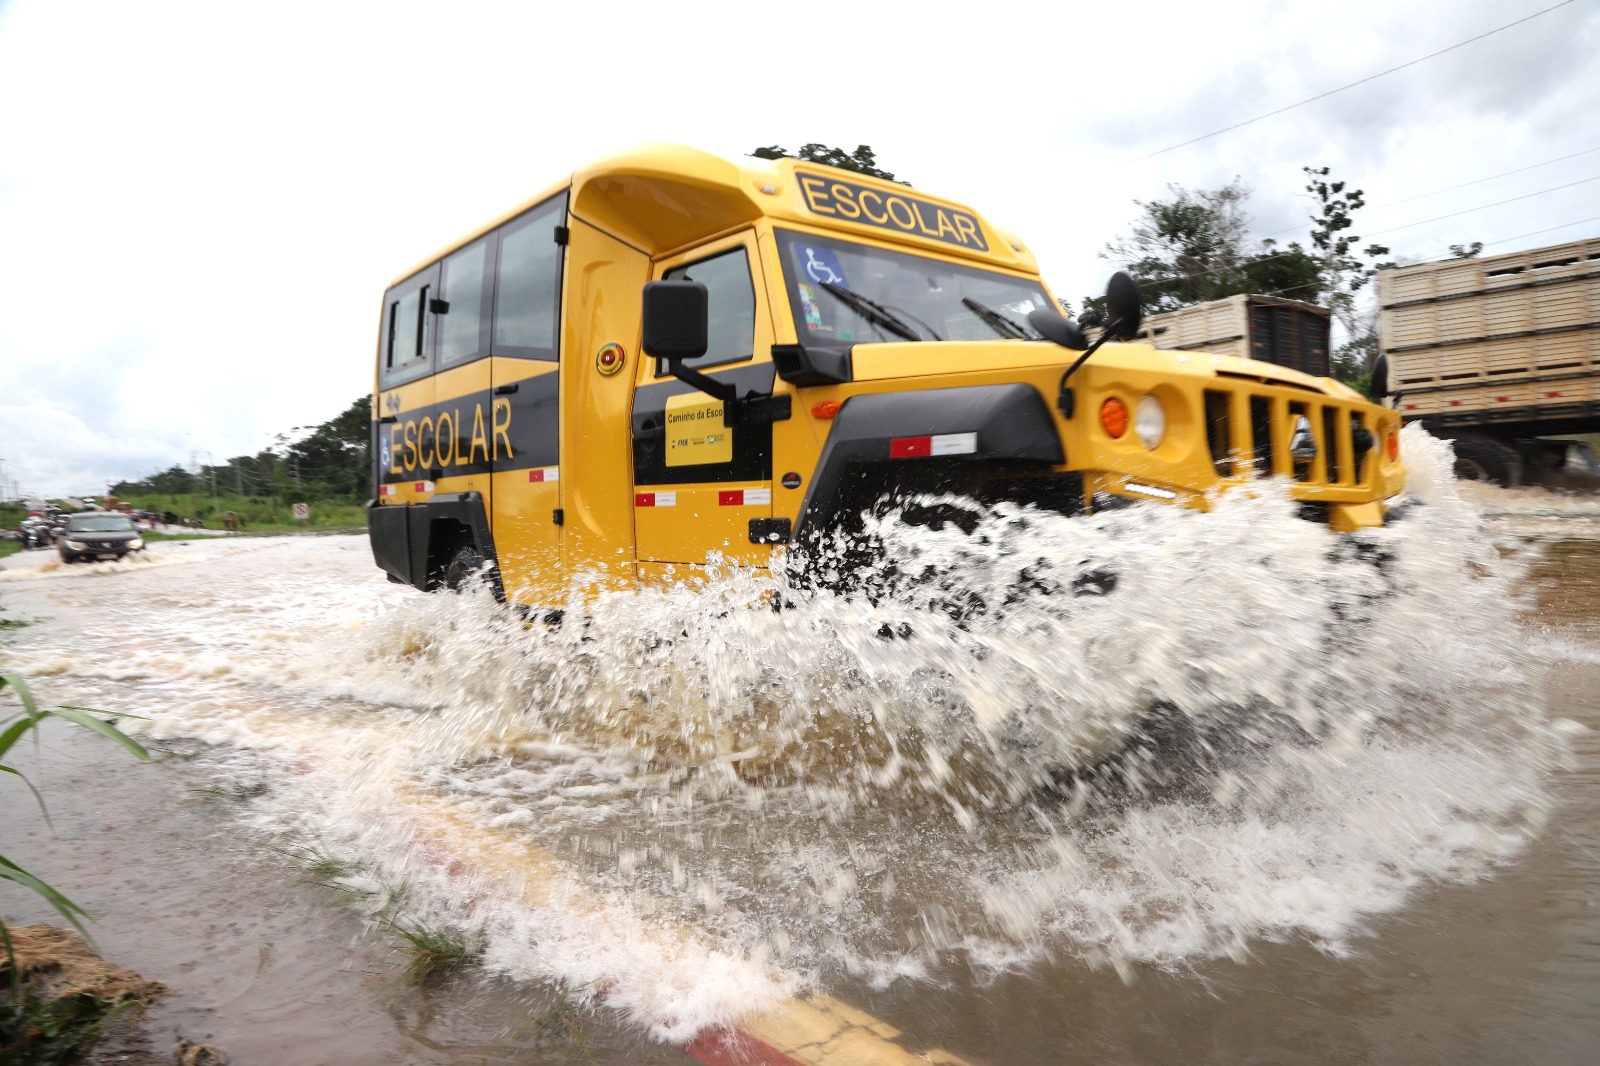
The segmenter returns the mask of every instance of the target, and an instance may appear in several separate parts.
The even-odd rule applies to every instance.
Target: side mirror
[[[1061,346],[1075,350],[1085,350],[1088,346],[1088,341],[1080,325],[1051,308],[1035,308],[1028,316],[1029,325],[1043,337]]]
[[[1386,355],[1379,355],[1374,364],[1368,388],[1368,398],[1376,403],[1382,404],[1390,395],[1388,362]]]
[[[1107,331],[1120,341],[1130,341],[1135,337],[1142,318],[1142,303],[1138,285],[1127,271],[1116,271],[1108,282],[1106,297],[1108,324]]]
[[[642,323],[642,348],[648,356],[667,360],[675,369],[678,362],[704,355],[708,345],[708,292],[705,284],[684,280],[648,281],[643,288]]]
[[[717,399],[730,403],[737,399],[737,386],[708,377],[693,368],[683,366],[683,361],[704,355],[708,347],[708,290],[703,283],[685,280],[648,281],[644,286],[642,301],[642,348],[647,356],[666,360],[672,376]]]

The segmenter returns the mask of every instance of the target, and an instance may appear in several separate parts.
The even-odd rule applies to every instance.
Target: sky
[[[111,482],[261,451],[279,435],[331,419],[369,390],[382,290],[397,274],[595,158],[651,141],[677,142],[732,158],[764,145],[871,145],[880,165],[924,191],[965,202],[1030,245],[1052,290],[1076,304],[1121,265],[1100,254],[1132,225],[1142,202],[1243,179],[1254,236],[1306,241],[1311,211],[1302,166],[1322,166],[1367,194],[1353,230],[1414,261],[1445,257],[1451,244],[1484,241],[1486,255],[1600,236],[1600,0],[1345,0],[1341,4],[1244,0],[1222,5],[1135,0],[1114,4],[919,5],[857,0],[841,8],[743,3],[433,4],[281,0],[271,4],[102,0],[0,0],[0,470],[0,496],[102,493]]]

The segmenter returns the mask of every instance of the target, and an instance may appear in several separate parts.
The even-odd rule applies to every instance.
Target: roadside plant
[[[26,735],[33,733],[36,746],[38,741],[36,730],[47,717],[55,717],[71,722],[117,742],[141,759],[148,759],[148,752],[114,725],[97,717],[87,709],[68,706],[51,709],[40,709],[28,685],[17,675],[0,673],[0,694],[9,689],[20,703],[22,711],[0,719],[0,773],[9,774],[22,781],[33,795],[47,821],[48,814],[43,797],[24,774],[6,761],[10,750]],[[82,920],[90,917],[84,909],[48,884],[0,854],[0,878],[18,883],[38,894],[87,939],[88,935]]]
[[[379,918],[379,924],[397,934],[408,943],[410,954],[410,960],[404,972],[410,984],[420,985],[461,968],[473,961],[481,951],[480,938],[474,937],[471,941],[425,925],[420,922]]]

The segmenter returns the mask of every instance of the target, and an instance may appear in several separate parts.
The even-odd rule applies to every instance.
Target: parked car
[[[56,542],[63,562],[100,559],[119,559],[134,551],[143,550],[144,543],[129,516],[115,512],[87,512],[68,516]]]

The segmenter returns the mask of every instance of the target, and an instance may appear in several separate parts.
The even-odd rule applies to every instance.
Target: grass
[[[410,956],[404,972],[410,985],[421,985],[437,980],[470,964],[481,954],[481,933],[470,940],[418,922],[379,917],[378,924],[399,936],[409,947]]]
[[[34,733],[48,716],[60,718],[91,730],[116,742],[140,759],[148,759],[146,750],[111,723],[98,718],[87,709],[78,707],[40,708],[28,685],[19,675],[0,673],[0,691],[9,688],[21,706],[21,712],[0,719],[0,759],[4,759],[11,748],[24,737]],[[19,884],[40,896],[87,938],[87,931],[81,922],[89,917],[85,910],[48,884],[0,854],[0,878]],[[25,775],[14,767],[0,761],[0,772],[14,777],[28,788],[48,821],[48,816],[42,796]]]
[[[402,973],[413,987],[434,983],[472,964],[483,951],[483,929],[469,936],[458,935],[441,928],[397,916],[408,890],[405,884],[395,885],[367,877],[360,863],[312,839],[297,839],[280,846],[268,845],[269,849],[295,862],[304,872],[304,881],[337,892],[336,905],[362,907],[376,926],[400,938],[408,956]]]
[[[171,512],[183,518],[200,518],[209,529],[224,529],[224,516],[231,511],[239,518],[245,533],[281,533],[366,528],[365,503],[348,501],[321,501],[282,497],[260,497],[220,494],[214,499],[208,494],[164,495],[131,495],[125,498],[135,509],[164,513]],[[310,514],[308,519],[298,520],[293,517],[292,507],[295,502],[308,502]]]
[[[87,911],[47,883],[0,854],[0,879],[13,881],[43,898],[82,935],[46,926],[14,928],[0,921],[0,981],[9,986],[10,996],[0,998],[0,1063],[49,1064],[76,1061],[76,1052],[122,1013],[165,993],[164,987],[106,965],[92,952],[83,923],[90,919]],[[0,674],[0,690],[9,689],[22,710],[0,719],[0,760],[23,738],[35,732],[47,717],[61,718],[112,739],[141,759],[149,757],[142,746],[90,711],[77,707],[41,708],[25,681],[15,674]],[[43,797],[19,769],[0,761],[0,771],[27,786],[47,820]],[[68,969],[69,977],[57,980],[56,971]]]
[[[530,1016],[527,1024],[537,1028],[545,1036],[570,1040],[580,1053],[587,1053],[590,1036],[583,1009],[567,993],[562,993],[553,1004],[544,1010]]]
[[[81,1061],[79,1054],[115,1021],[126,1015],[137,1021],[146,1007],[170,991],[164,986],[102,960],[83,939],[69,930],[44,925],[12,926],[0,920],[0,984],[8,986],[9,996],[0,995],[0,1062],[30,1066]]]
[[[0,540],[0,559],[24,550],[20,541],[4,540]]]
[[[52,998],[40,995],[32,984],[20,985],[14,982],[9,1000],[0,1000],[0,1061],[30,1066],[75,1062],[78,1050],[90,1042],[112,1022],[129,1008],[129,1004],[111,1004],[88,994]],[[0,967],[0,977],[6,970]]]

